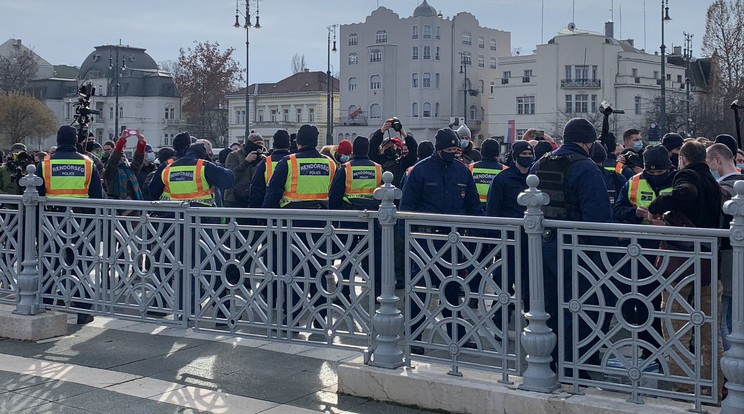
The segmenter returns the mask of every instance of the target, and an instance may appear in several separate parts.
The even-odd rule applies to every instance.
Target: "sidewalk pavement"
[[[0,413],[267,413],[423,413],[427,411],[338,394],[336,368],[339,363],[359,357],[360,351],[321,348],[292,343],[264,341],[198,332],[192,330],[97,316],[89,325],[75,325],[74,314],[68,317],[68,336],[30,342],[0,339]]]

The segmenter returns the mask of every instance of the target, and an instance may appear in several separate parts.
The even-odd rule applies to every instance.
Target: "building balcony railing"
[[[366,126],[368,125],[366,116],[361,115],[357,115],[354,117],[344,116],[340,117],[340,125],[349,126]]]
[[[179,125],[181,121],[179,120],[181,119],[163,119],[163,123],[166,125]]]
[[[561,82],[561,88],[601,88],[601,80],[597,79],[562,79]]]

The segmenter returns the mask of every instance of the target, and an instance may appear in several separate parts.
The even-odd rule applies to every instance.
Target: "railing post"
[[[17,277],[18,297],[16,309],[13,313],[23,315],[35,315],[44,311],[40,306],[40,296],[39,287],[40,279],[36,249],[37,221],[37,209],[39,202],[39,194],[36,188],[43,183],[42,179],[35,174],[36,166],[31,164],[26,167],[27,175],[19,179],[19,185],[25,187],[23,195],[23,207],[24,222],[21,270]]]
[[[545,297],[543,275],[542,234],[544,230],[542,206],[547,205],[549,201],[549,196],[536,188],[540,181],[536,175],[529,175],[526,180],[529,188],[520,194],[517,199],[519,204],[527,207],[524,219],[524,228],[528,238],[530,309],[526,316],[529,324],[524,327],[522,335],[522,344],[527,354],[526,361],[528,365],[523,377],[523,382],[518,388],[525,390],[543,392],[551,392],[559,387],[557,376],[551,369],[550,364],[552,360],[551,353],[557,342],[556,336],[547,325],[547,321],[551,316],[545,312]]]
[[[736,196],[724,204],[723,211],[734,217],[731,224],[730,241],[733,249],[732,280],[732,291],[736,293],[732,297],[732,327],[730,335],[728,336],[731,346],[725,353],[720,362],[722,370],[728,380],[727,386],[728,395],[721,405],[721,414],[730,414],[744,412],[744,297],[741,293],[744,289],[744,181],[737,181],[734,185]],[[718,381],[724,381],[720,377]]]
[[[394,254],[401,254],[394,251],[394,228],[396,224],[396,208],[394,201],[402,196],[402,191],[392,185],[393,176],[392,172],[384,172],[383,177],[383,185],[374,191],[374,198],[382,201],[378,211],[379,221],[381,225],[381,252],[375,252],[385,258],[382,262],[381,294],[378,298],[380,305],[373,318],[372,322],[377,334],[376,341],[377,345],[372,351],[368,364],[380,367],[394,369],[403,365],[403,353],[398,344],[403,324],[403,316],[396,306],[399,299],[395,294]]]

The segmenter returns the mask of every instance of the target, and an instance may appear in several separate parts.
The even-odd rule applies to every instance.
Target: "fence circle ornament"
[[[630,369],[629,367],[627,374],[630,380],[635,381],[637,381],[641,379],[641,377],[642,373],[640,369],[636,367],[631,367]]]
[[[538,225],[538,220],[533,218],[526,218],[524,224],[525,228],[529,229],[533,229],[537,227]]]
[[[498,295],[498,300],[501,305],[505,305],[509,303],[510,301],[510,295],[507,293],[502,293]]]
[[[458,232],[454,231],[448,234],[448,242],[452,244],[456,244],[459,242],[460,236]]]
[[[698,326],[702,325],[705,321],[705,317],[704,313],[699,311],[695,311],[690,314],[690,320],[693,324]]]
[[[327,225],[326,227],[325,225],[323,232],[324,236],[328,237],[334,234],[334,230],[333,226],[329,225]]]
[[[460,347],[455,343],[451,343],[448,348],[449,353],[454,356],[454,355],[458,355],[460,352]]]
[[[629,256],[634,258],[640,256],[642,249],[640,245],[636,243],[632,243],[634,244],[630,244],[627,248],[627,251]]]
[[[736,241],[744,241],[744,230],[738,229],[732,232],[732,238]]]
[[[581,311],[582,307],[580,302],[578,300],[572,299],[573,300],[569,301],[568,306],[569,310],[573,313],[577,313]]]

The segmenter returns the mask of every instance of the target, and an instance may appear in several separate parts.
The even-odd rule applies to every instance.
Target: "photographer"
[[[384,171],[389,171],[393,173],[394,177],[392,184],[400,188],[400,182],[405,172],[408,168],[416,163],[417,153],[417,144],[412,134],[407,133],[400,122],[397,118],[391,118],[386,120],[381,128],[373,133],[370,137],[370,147],[369,158],[373,161],[381,165]],[[401,135],[399,139],[397,135]]]
[[[18,184],[18,181],[25,173],[26,166],[33,162],[32,158],[26,151],[26,146],[20,143],[16,143],[11,146],[9,155],[7,161],[0,166],[0,194],[5,194],[18,195],[22,194],[23,190]]]
[[[146,142],[138,130],[127,130],[122,131],[121,135],[118,139],[105,167],[103,174],[103,178],[108,198],[119,199],[144,200],[144,197],[137,176],[143,165]],[[124,152],[127,140],[136,137],[136,148],[133,161],[129,163]]]
[[[264,142],[263,138],[259,133],[252,131],[247,138],[241,148],[230,153],[227,157],[225,163],[225,167],[229,169],[234,173],[235,177],[233,188],[225,190],[224,199],[224,203],[226,207],[248,207],[249,192],[253,176],[260,162],[265,159],[265,155],[266,151],[263,146]]]

